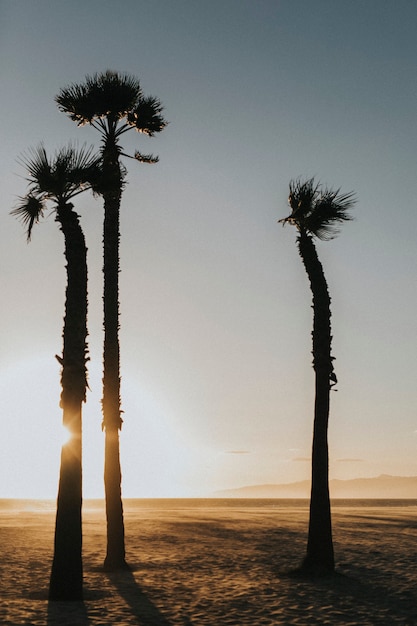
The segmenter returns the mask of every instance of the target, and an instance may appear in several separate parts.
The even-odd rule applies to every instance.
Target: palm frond
[[[142,163],[151,164],[155,164],[159,162],[159,157],[152,154],[143,154],[136,150],[133,158],[137,160]]]
[[[41,197],[29,193],[24,197],[20,197],[20,204],[14,209],[10,213],[18,218],[26,228],[27,239],[28,243],[31,239],[32,230],[34,225],[38,223],[43,216],[45,208],[45,204]]]
[[[279,223],[285,224],[289,223],[295,225],[301,220],[305,219],[309,213],[314,202],[318,191],[318,185],[314,181],[314,177],[303,182],[299,179],[290,181],[289,190],[288,203],[292,210],[291,214],[285,218],[279,220]]]
[[[314,202],[319,190],[319,184],[315,183],[314,178],[311,178],[304,182],[304,183],[299,179],[290,182],[290,190],[288,202],[292,209],[294,215],[305,215],[310,211],[311,207]]]
[[[68,200],[93,184],[101,172],[100,162],[101,156],[94,154],[94,148],[83,146],[79,149],[71,144],[57,150],[50,160],[42,143],[36,148],[31,148],[26,154],[19,158],[19,162],[25,167],[29,175],[27,178],[31,193],[40,197],[44,200],[51,199],[57,200],[61,199]]]
[[[56,178],[53,171],[50,160],[49,160],[44,146],[42,143],[35,147],[30,148],[18,158],[18,162],[25,168],[28,174],[27,181],[29,182],[31,189],[35,194],[54,195],[60,192],[56,185]]]
[[[137,102],[142,98],[142,92],[139,80],[135,77],[123,73],[107,70],[106,72],[89,77],[87,79],[91,95],[97,101],[97,116],[101,117],[110,115],[116,119],[120,119],[126,116],[131,109],[135,107]]]
[[[96,114],[95,109],[95,104],[89,93],[87,86],[82,84],[72,84],[65,88],[61,89],[59,93],[55,98],[58,108],[69,116],[71,120],[76,122],[80,126],[91,123]]]
[[[162,116],[163,107],[159,99],[151,96],[147,97],[140,97],[135,107],[128,113],[127,118],[129,125],[134,128],[139,132],[152,137],[158,132],[162,131],[166,127],[168,123]]]
[[[67,176],[68,183],[67,198],[89,187],[93,187],[97,185],[102,175],[102,156],[95,153],[93,146],[87,147],[84,144],[80,149],[74,148],[71,144],[62,150],[57,156],[62,156],[62,161],[63,167],[62,174]]]
[[[306,229],[320,240],[329,240],[335,237],[339,232],[339,224],[353,219],[349,212],[355,203],[355,197],[353,193],[341,194],[340,189],[334,190],[325,188],[317,198],[314,204],[314,208],[306,218],[305,223]]]
[[[340,189],[334,190],[325,187],[324,189],[312,178],[303,182],[299,179],[290,182],[289,204],[292,210],[290,215],[280,220],[284,225],[288,223],[295,225],[298,229],[322,240],[332,239],[338,232],[337,224],[353,219],[348,211],[354,206],[356,199],[353,193],[340,194]]]
[[[72,120],[81,125],[88,123],[92,123],[94,119],[98,119],[109,116],[115,120],[119,120],[126,116],[131,109],[135,108],[142,95],[139,80],[127,74],[108,70],[102,73],[97,73],[91,76],[86,76],[85,82],[80,84],[73,84],[61,90],[55,99],[60,110],[68,114]]]

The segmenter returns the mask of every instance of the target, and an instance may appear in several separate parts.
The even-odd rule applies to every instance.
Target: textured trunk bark
[[[326,280],[312,239],[301,231],[298,238],[299,252],[308,275],[313,296],[313,365],[315,373],[315,401],[312,458],[312,476],[307,553],[302,565],[302,570],[317,574],[324,574],[334,571],[334,554],[332,536],[331,513],[329,489],[328,432],[331,381],[334,374],[331,353],[330,299]]]
[[[107,552],[104,564],[106,570],[126,569],[123,508],[121,493],[121,476],[118,432],[122,425],[120,401],[120,359],[119,336],[119,215],[123,180],[120,168],[118,150],[113,137],[109,136],[103,151],[103,169],[108,188],[104,194],[104,208],[105,212],[103,236],[104,258],[103,268],[104,278],[104,292],[103,296],[104,314],[103,382],[103,427],[105,431],[105,466],[104,475],[107,528]]]
[[[123,511],[121,492],[121,472],[119,452],[119,431],[117,427],[107,427],[105,434],[105,466],[104,475],[106,498],[107,540],[107,551],[104,565],[105,571],[113,571],[119,569],[126,569],[124,532]]]
[[[49,596],[50,601],[81,601],[83,597],[82,535],[82,521],[81,517],[82,497],[82,482],[81,455],[82,451],[81,436],[81,410],[74,407],[74,411],[65,410],[64,415],[68,424],[73,423],[71,440],[62,447],[61,462],[55,531],[54,552],[50,581]]]
[[[83,599],[82,536],[81,516],[82,502],[82,404],[85,399],[87,383],[86,373],[87,335],[87,252],[84,236],[76,214],[72,210],[72,205],[64,205],[57,207],[57,218],[65,239],[65,255],[67,262],[67,282],[63,340],[63,354],[58,359],[62,365],[61,382],[61,406],[63,410],[63,422],[72,435],[70,441],[62,447],[55,531],[54,554],[50,580],[49,599],[54,600],[78,601]]]

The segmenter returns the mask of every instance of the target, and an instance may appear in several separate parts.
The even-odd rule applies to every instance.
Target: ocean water
[[[217,509],[230,510],[242,508],[260,510],[264,509],[297,508],[304,509],[309,507],[309,499],[289,499],[225,498],[159,498],[155,499],[147,498],[125,498],[123,502],[125,512],[147,509],[170,509],[174,510],[189,509]],[[56,511],[56,500],[52,499],[0,499],[0,514],[9,514],[13,512],[33,512],[46,513]],[[417,507],[417,499],[333,499],[331,503],[332,508],[342,507],[347,508],[386,508],[393,507],[398,508]],[[85,499],[82,506],[86,510],[104,510],[105,506],[103,499]]]

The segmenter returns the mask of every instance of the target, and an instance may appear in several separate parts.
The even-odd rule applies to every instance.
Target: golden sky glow
[[[353,222],[345,224],[338,239],[317,245],[332,297],[333,348],[338,385],[330,400],[330,477],[344,479],[382,474],[417,475],[416,342],[417,335],[416,174],[415,74],[417,5],[405,0],[357,3],[340,0],[265,0],[161,1],[124,0],[120,3],[59,3],[4,0],[0,5],[0,54],[6,61],[2,70],[3,115],[0,120],[0,254],[2,305],[0,316],[0,388],[2,401],[0,451],[0,497],[56,496],[62,417],[59,407],[59,367],[53,356],[61,351],[65,288],[63,238],[52,215],[36,228],[28,247],[20,224],[8,214],[26,188],[16,157],[42,140],[51,152],[69,140],[98,145],[98,134],[87,127],[79,128],[57,109],[53,98],[61,87],[107,67],[139,76],[144,92],[160,97],[170,126],[153,140],[132,132],[123,136],[124,149],[158,153],[161,161],[154,167],[126,161],[128,171],[121,212],[121,341],[123,429],[120,437],[124,495],[131,496],[203,495],[240,485],[291,482],[308,478],[312,428],[314,381],[311,365],[311,295],[291,229],[282,229],[277,220],[287,215],[288,182],[298,176],[314,176],[323,183],[358,195]],[[87,196],[75,199],[88,245],[90,388],[84,412],[84,496],[102,497],[103,436],[101,430],[102,288],[102,202]]]

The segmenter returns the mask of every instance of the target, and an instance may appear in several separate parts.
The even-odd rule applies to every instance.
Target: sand
[[[333,507],[334,540],[337,563],[337,576],[313,581],[290,577],[287,572],[299,564],[305,552],[308,511],[307,503],[231,501],[222,502],[206,500],[197,502],[181,501],[125,501],[126,549],[132,572],[105,574],[101,568],[105,551],[104,511],[100,503],[86,503],[84,510],[84,563],[85,599],[83,603],[47,603],[47,591],[52,552],[55,510],[53,503],[27,504],[18,508],[0,507],[1,576],[0,625],[62,626],[136,625],[145,626],[253,626],[290,624],[369,625],[417,624],[417,503],[394,503],[385,507],[377,503],[338,505]]]

